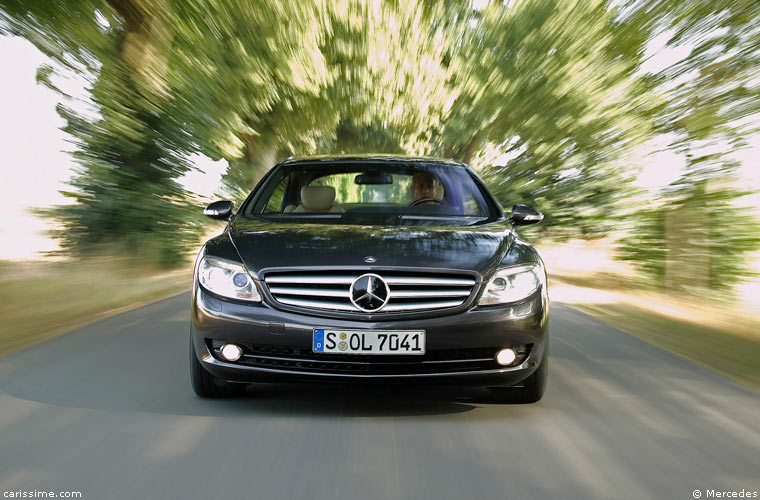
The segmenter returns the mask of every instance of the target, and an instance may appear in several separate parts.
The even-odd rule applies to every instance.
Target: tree
[[[597,0],[579,3],[568,0],[519,0],[491,3],[477,11],[469,0],[389,2],[307,0],[299,1],[75,0],[64,5],[8,0],[0,17],[3,32],[27,37],[59,64],[89,77],[98,119],[93,122],[65,107],[60,108],[76,145],[80,168],[69,193],[76,203],[53,212],[63,225],[61,235],[67,249],[85,248],[93,242],[149,240],[171,250],[176,234],[189,241],[197,227],[177,179],[190,168],[184,158],[195,151],[230,162],[223,183],[232,196],[243,196],[275,161],[289,155],[320,153],[383,152],[446,156],[477,165],[505,206],[524,201],[545,212],[545,233],[555,237],[604,235],[619,224],[636,168],[631,151],[658,133],[676,137],[671,147],[684,154],[688,167],[683,179],[661,202],[677,217],[700,200],[705,202],[704,218],[723,208],[715,196],[737,196],[716,182],[734,173],[729,150],[742,146],[760,109],[758,67],[758,6],[749,1],[664,0]],[[650,39],[669,32],[670,44],[690,47],[689,56],[658,74],[644,73],[643,60]],[[673,225],[673,218],[654,221],[642,215],[655,232]],[[54,86],[53,68],[42,68],[40,80]]]
[[[630,35],[630,30],[616,18],[616,9],[611,3],[538,0],[527,0],[507,3],[492,3],[453,28],[460,31],[460,44],[452,59],[459,94],[436,139],[444,155],[471,162],[482,148],[489,144],[511,157],[506,165],[485,164],[482,169],[498,197],[507,205],[518,202],[534,204],[546,213],[544,228],[557,236],[569,234],[590,236],[607,233],[631,169],[620,167],[632,147],[648,136],[650,128],[644,114],[650,106],[645,97],[646,86],[635,75],[643,51],[640,38],[631,37],[623,44],[617,35]]]
[[[268,1],[250,2],[228,2],[217,0],[206,2],[177,2],[173,11],[172,24],[175,33],[170,61],[170,80],[177,93],[176,110],[200,151],[214,158],[225,158],[231,165],[223,180],[228,191],[239,194],[247,193],[258,178],[272,166],[279,152],[295,143],[329,131],[337,124],[337,116],[325,100],[323,90],[334,76],[329,72],[320,46],[329,22],[325,15],[325,5],[317,1],[291,2]]]
[[[256,10],[224,2],[184,4],[177,11],[175,50],[172,61],[174,83],[183,99],[184,114],[204,152],[212,156],[226,158],[231,164],[223,180],[229,192],[246,193],[254,183],[279,157],[296,154],[369,151],[422,153],[430,150],[430,131],[441,119],[454,91],[448,84],[449,74],[443,64],[444,32],[430,25],[435,8],[416,2],[367,2],[352,0],[344,2],[258,2]]]
[[[748,192],[742,192],[728,185],[721,185],[705,180],[694,181],[682,179],[670,188],[657,207],[648,207],[635,214],[636,228],[624,239],[620,250],[621,258],[634,264],[649,284],[673,290],[700,293],[711,290],[728,291],[737,283],[755,275],[749,266],[746,258],[747,254],[760,249],[760,222],[732,201]]]
[[[184,192],[176,180],[190,168],[183,156],[188,150],[188,137],[170,113],[171,90],[166,79],[166,54],[171,44],[172,34],[166,22],[170,7],[165,1],[111,0],[105,2],[80,0],[66,5],[43,2],[9,2],[4,8],[2,16],[4,31],[26,37],[59,64],[92,80],[91,97],[98,116],[93,120],[65,106],[59,106],[59,112],[66,121],[65,131],[69,133],[77,147],[74,157],[79,164],[76,174],[70,183],[73,189],[63,193],[74,200],[73,205],[64,205],[42,213],[58,220],[62,228],[56,232],[65,251],[81,252],[91,250],[99,244],[117,242],[130,248],[151,246],[158,250],[161,263],[172,264],[182,258],[181,247],[191,242],[198,229],[191,216]],[[52,67],[45,67],[39,72],[40,79],[55,89]]]
[[[732,156],[735,151],[747,145],[746,137],[758,131],[756,118],[760,112],[760,20],[760,3],[748,1],[685,1],[638,0],[629,2],[625,8],[631,20],[654,34],[666,38],[668,48],[680,47],[687,56],[651,76],[655,84],[651,91],[662,96],[664,104],[654,116],[656,131],[673,138],[669,147],[682,155],[685,165],[683,176],[661,193],[656,210],[651,207],[636,214],[637,229],[624,240],[621,255],[636,265],[648,279],[662,286],[693,291],[724,290],[751,275],[747,262],[748,255],[760,247],[760,223],[739,207],[740,199],[751,191],[735,187],[737,163]]]

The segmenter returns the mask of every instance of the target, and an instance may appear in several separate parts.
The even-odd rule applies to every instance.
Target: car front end
[[[449,383],[495,387],[526,387],[525,402],[540,399],[545,381],[548,347],[548,300],[545,269],[536,249],[517,238],[512,226],[491,198],[487,198],[489,218],[464,225],[433,215],[427,203],[418,211],[426,222],[389,224],[386,203],[381,216],[367,203],[343,203],[337,218],[319,219],[325,210],[304,215],[244,217],[267,187],[266,177],[221,234],[206,243],[197,258],[192,298],[191,365],[196,392],[203,396],[226,395],[234,387],[253,382],[304,381],[322,382]],[[372,186],[392,184],[376,173],[378,162],[352,162],[353,168],[340,167],[336,170],[358,180],[369,174]],[[392,174],[400,184],[406,174],[411,178],[420,167],[396,161]],[[317,173],[295,183],[299,185],[329,176]],[[357,222],[341,224],[351,213],[359,213]],[[443,187],[447,187],[446,173],[435,172]],[[440,205],[451,204],[452,195],[443,194]],[[312,195],[301,186],[301,196]],[[287,206],[285,198],[278,205]]]

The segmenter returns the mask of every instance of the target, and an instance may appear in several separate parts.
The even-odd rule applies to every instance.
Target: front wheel
[[[499,402],[518,403],[518,404],[535,403],[542,399],[545,389],[548,376],[549,356],[549,344],[547,338],[541,361],[535,372],[522,382],[522,386],[490,388],[495,400]]]
[[[204,398],[223,398],[230,397],[241,394],[245,388],[244,384],[231,383],[214,376],[205,369],[196,355],[191,336],[190,345],[190,371],[192,388],[197,395]]]

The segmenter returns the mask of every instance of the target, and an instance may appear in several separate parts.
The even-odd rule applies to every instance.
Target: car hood
[[[488,276],[501,261],[513,242],[513,235],[506,223],[497,223],[475,226],[375,226],[283,223],[269,222],[238,217],[230,225],[229,234],[241,258],[250,271],[257,273],[265,268],[305,266],[352,266],[374,268],[402,266],[406,267],[472,270]],[[376,262],[369,264],[363,260],[368,256],[376,257]]]

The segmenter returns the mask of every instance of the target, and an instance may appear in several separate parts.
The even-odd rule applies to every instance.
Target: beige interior
[[[301,199],[302,203],[297,206],[293,211],[294,213],[323,212],[343,212],[342,208],[334,203],[336,194],[334,188],[329,186],[304,186],[301,190]]]

